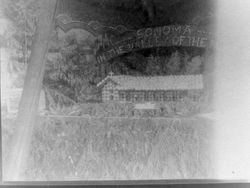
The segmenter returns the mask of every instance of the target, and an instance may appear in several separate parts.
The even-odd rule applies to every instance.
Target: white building
[[[101,89],[102,95],[102,101],[105,102],[111,101],[130,102],[140,103],[143,102],[160,102],[175,101],[185,96],[189,95],[197,96],[203,89],[203,79],[202,75],[187,75],[155,76],[137,76],[119,75],[115,75],[111,74],[108,76],[96,85]]]

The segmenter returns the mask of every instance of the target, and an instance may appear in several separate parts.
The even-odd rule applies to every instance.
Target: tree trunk
[[[155,14],[154,5],[153,1],[151,0],[142,0],[142,5],[146,11],[150,22],[153,22]]]
[[[40,5],[37,26],[32,46],[32,50],[28,67],[25,79],[23,91],[21,99],[19,106],[19,110],[18,115],[16,122],[16,131],[14,135],[15,137],[10,157],[10,162],[8,166],[6,174],[4,172],[4,180],[11,181],[25,180],[25,176],[24,176],[27,165],[29,150],[36,114],[38,107],[40,91],[41,90],[44,71],[45,64],[46,60],[46,54],[51,33],[53,29],[54,21],[54,16],[56,5],[56,0],[44,0],[37,2],[41,4]]]

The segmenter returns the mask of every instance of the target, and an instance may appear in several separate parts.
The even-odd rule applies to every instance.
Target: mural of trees
[[[182,74],[198,74],[202,72],[202,68],[205,64],[203,56],[205,55],[204,50],[197,53],[197,49],[184,49],[171,47],[163,49],[156,49],[133,52],[114,59],[102,65],[98,64],[94,56],[90,57],[85,55],[82,50],[85,47],[93,50],[95,43],[90,39],[86,39],[79,41],[78,37],[74,35],[68,36],[62,40],[58,38],[55,30],[51,35],[49,54],[43,83],[47,94],[60,101],[83,102],[98,99],[97,92],[95,85],[111,70],[116,74],[139,75],[159,75]],[[59,0],[57,7],[56,14],[63,13],[70,15],[73,19],[78,20],[91,21],[90,17],[108,26],[123,25],[129,28],[139,28],[164,24],[188,24],[201,25],[205,27],[211,25],[212,9],[206,1],[198,2],[195,0],[188,2],[181,0],[172,0],[167,2],[158,0],[152,0],[108,1],[75,0],[71,1]],[[12,40],[13,47],[19,54],[14,57],[18,63],[28,63],[32,40],[36,25],[36,12],[38,7],[34,0],[25,1],[6,1],[5,12],[12,24],[12,30],[5,37]],[[94,8],[99,11],[87,12]],[[87,10],[79,12],[78,9]],[[23,79],[17,79],[19,83]],[[163,13],[167,15],[163,17]],[[180,15],[185,14],[185,16]]]

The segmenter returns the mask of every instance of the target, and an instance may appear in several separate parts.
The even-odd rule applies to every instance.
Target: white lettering
[[[148,37],[152,35],[152,28],[147,28],[145,31],[145,36]]]
[[[164,35],[168,35],[169,34],[171,30],[169,26],[164,26],[163,29],[163,33]]]

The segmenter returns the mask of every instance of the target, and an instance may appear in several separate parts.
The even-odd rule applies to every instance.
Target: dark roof
[[[157,76],[153,76],[149,77],[143,76],[133,76],[121,75],[118,75],[114,76],[108,76],[99,83],[96,86],[101,87],[110,81],[114,81],[117,85],[116,88],[119,90],[183,90],[202,89],[203,87],[203,79],[202,75],[185,75]]]

